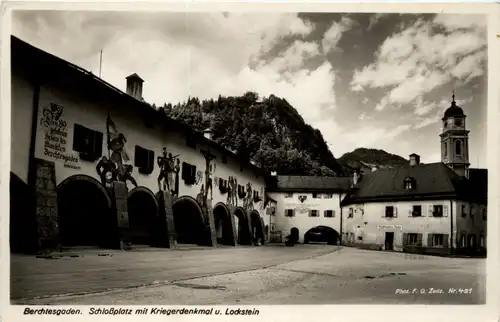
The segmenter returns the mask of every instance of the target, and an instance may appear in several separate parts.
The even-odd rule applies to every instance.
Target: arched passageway
[[[258,212],[254,210],[255,211],[252,211],[250,217],[251,215],[252,235],[253,240],[254,238],[254,242],[256,242],[260,239],[261,243],[264,242],[264,230],[261,218]]]
[[[228,245],[234,245],[234,241],[232,225],[230,217],[230,211],[222,204],[220,203],[215,206],[213,210],[217,240],[217,244]]]
[[[173,205],[174,222],[177,240],[177,243],[182,244],[196,244],[201,245],[210,244],[210,237],[209,232],[206,228],[206,221],[204,217],[202,209],[195,199],[187,196],[183,196],[176,200]]]
[[[150,245],[154,244],[153,237],[155,229],[156,219],[157,218],[159,209],[157,200],[153,193],[149,189],[142,187],[138,187],[131,190],[129,194],[128,202],[129,229],[126,235],[129,240],[132,244],[146,245]]]
[[[326,226],[316,226],[307,231],[304,236],[304,243],[326,243],[330,245],[337,245],[339,237],[339,233],[334,229],[330,227]]]
[[[29,189],[27,184],[22,181],[19,177],[11,172],[10,175],[10,189],[9,193],[10,197],[10,223],[9,227],[10,233],[10,246],[11,252],[17,253],[20,252],[30,252],[36,250],[36,238],[37,234],[35,214],[35,200],[33,192]]]
[[[111,214],[111,202],[107,193],[101,185],[93,178],[79,175],[65,180],[58,186],[57,191],[59,222],[60,244],[66,246],[108,246],[114,235],[114,224]]]
[[[249,229],[247,216],[242,208],[237,208],[234,213],[235,218],[235,222],[237,222],[237,240],[238,244],[243,245],[251,245],[251,240],[250,229]]]

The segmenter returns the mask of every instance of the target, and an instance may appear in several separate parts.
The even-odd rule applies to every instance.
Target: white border
[[[105,2],[94,0],[84,3],[73,1],[18,1],[2,4],[1,18],[0,95],[1,110],[0,173],[0,258],[1,288],[0,321],[16,321],[33,320],[46,321],[56,317],[48,316],[22,316],[23,306],[10,306],[9,292],[10,284],[9,274],[10,260],[8,236],[9,226],[9,202],[8,195],[10,160],[10,50],[11,9],[101,10],[180,11],[243,11],[266,12],[272,11],[291,12],[340,12],[433,13],[442,12],[449,13],[488,14],[488,20],[488,128],[487,133],[489,184],[488,203],[487,305],[437,305],[433,306],[417,305],[344,305],[258,306],[261,315],[248,317],[214,316],[148,316],[148,319],[162,320],[169,319],[184,321],[197,319],[223,321],[237,319],[294,321],[331,320],[351,321],[381,319],[385,321],[447,321],[498,321],[500,316],[498,307],[500,302],[499,290],[500,252],[499,223],[498,216],[500,208],[498,184],[499,180],[499,154],[500,130],[496,122],[500,121],[500,5],[492,3],[452,3],[443,0],[441,4],[433,3],[381,3],[338,3],[322,1],[313,4],[306,1],[263,3],[233,3],[229,1],[216,2],[207,0],[178,2],[112,1]],[[143,316],[114,317],[80,315],[82,316],[59,316],[60,319],[75,321],[94,319],[105,321],[109,319],[132,320],[144,319]],[[84,310],[88,306],[74,306]],[[228,306],[220,306],[223,310]]]

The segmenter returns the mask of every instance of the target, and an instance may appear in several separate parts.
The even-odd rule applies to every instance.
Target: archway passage
[[[217,240],[217,244],[228,245],[234,245],[234,241],[232,225],[230,218],[230,214],[226,207],[220,204],[215,206],[213,210]]]
[[[35,200],[34,195],[26,183],[25,183],[16,175],[11,172],[10,177],[10,229],[10,246],[11,252],[20,253],[30,252],[36,250],[36,244],[37,232],[35,216]]]
[[[196,200],[188,197],[182,197],[174,202],[173,207],[174,222],[177,240],[177,243],[182,244],[189,244],[206,245],[210,244],[210,237],[209,232],[206,227],[202,210]]]
[[[245,213],[241,208],[237,208],[235,211],[234,215],[236,218],[238,223],[237,226],[237,240],[238,244],[243,245],[251,245],[251,240],[250,229],[249,229],[247,217]]]
[[[250,216],[251,216],[252,233],[254,241],[257,242],[259,239],[261,243],[262,243],[264,239],[264,229],[260,216],[257,211],[252,211]]]
[[[334,229],[330,227],[326,226],[316,226],[307,231],[304,236],[304,243],[326,243],[330,245],[337,245],[339,236],[339,233]]]
[[[60,241],[63,246],[101,246],[105,247],[111,243],[114,235],[114,223],[112,219],[109,199],[105,193],[100,187],[97,181],[81,179],[64,181],[58,188],[58,203],[59,225]]]
[[[153,245],[154,243],[153,237],[154,237],[155,222],[158,212],[158,203],[157,203],[154,195],[146,190],[136,190],[131,192],[128,198],[129,229],[127,233],[127,237],[132,244],[145,245]]]

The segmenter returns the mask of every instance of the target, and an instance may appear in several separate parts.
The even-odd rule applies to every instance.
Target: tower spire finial
[[[455,98],[455,90],[453,90],[452,93],[452,106],[455,106],[456,105]]]

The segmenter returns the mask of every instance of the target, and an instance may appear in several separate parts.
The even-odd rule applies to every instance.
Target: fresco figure
[[[207,186],[206,194],[208,197],[208,191],[210,188],[210,199],[213,199],[213,175],[215,171],[216,164],[211,162],[206,170]]]
[[[138,186],[136,180],[132,177],[133,167],[133,166],[128,164],[122,166],[123,172],[124,173],[120,175],[119,180],[119,181],[124,182],[127,187],[127,181],[129,181],[136,187]]]
[[[160,168],[160,173],[157,180],[160,191],[168,191],[173,194],[174,190],[173,179],[175,164],[175,159],[179,156],[172,156],[172,154],[167,152],[166,146],[165,148],[164,146],[162,156],[158,156],[157,161],[158,165]]]
[[[233,177],[233,190],[234,206],[237,207],[238,207],[238,183],[236,177]]]
[[[229,176],[228,181],[227,197],[226,204],[229,205],[234,205],[233,200],[234,188],[234,184],[232,176]]]
[[[247,208],[249,210],[253,209],[253,203],[252,186],[250,182],[248,182],[246,188],[245,206],[245,208]]]
[[[179,180],[180,166],[180,162],[179,158],[176,158],[176,164],[174,167],[175,178],[175,182],[173,194],[174,196],[178,196],[179,194]]]
[[[96,169],[97,173],[101,179],[101,182],[103,186],[107,187],[111,187],[113,182],[117,180],[117,169],[115,164],[109,159],[105,156],[103,156],[99,161],[96,166]]]
[[[201,206],[205,206],[205,193],[204,184],[202,184],[201,187],[200,192],[197,194],[196,199]]]

